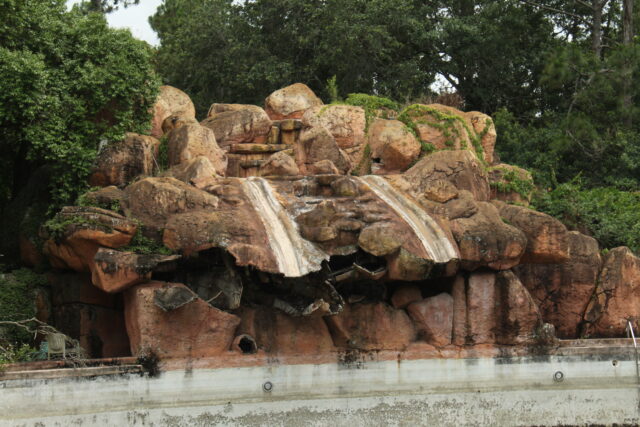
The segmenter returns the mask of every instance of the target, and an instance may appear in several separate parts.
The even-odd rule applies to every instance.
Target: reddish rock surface
[[[416,161],[421,151],[421,146],[415,137],[402,122],[395,120],[376,119],[369,127],[368,131],[367,140],[371,150],[371,159],[381,159],[382,168],[376,173],[386,173],[403,172]]]
[[[481,201],[489,200],[490,193],[487,174],[479,161],[470,151],[464,150],[456,151],[440,151],[424,157],[404,174],[404,178],[414,186],[415,192],[424,193],[438,181],[447,180],[459,190],[467,190],[471,192],[476,200]]]
[[[196,114],[194,105],[188,95],[179,89],[169,86],[160,86],[160,92],[153,110],[152,126],[151,135],[157,138],[162,137],[164,133],[162,129],[163,122],[170,116],[178,116],[187,119],[195,119]]]
[[[323,103],[314,93],[309,87],[301,83],[296,83],[287,87],[277,90],[267,97],[265,101],[265,111],[272,120],[293,119],[300,119],[309,108],[323,105]]]
[[[510,224],[523,231],[527,238],[527,246],[525,252],[522,257],[521,263],[559,263],[566,261],[569,257],[568,248],[569,237],[567,228],[558,220],[548,215],[521,206],[511,205],[494,200],[493,204],[498,207],[500,215],[503,218]]]
[[[227,157],[224,151],[218,146],[214,132],[209,128],[195,124],[190,124],[178,128],[170,132],[168,136],[168,158],[170,167],[189,161],[193,160],[200,156],[206,157],[219,175],[224,175],[227,167]]]
[[[157,163],[160,141],[149,136],[128,133],[124,140],[111,143],[101,150],[97,158],[89,179],[89,185],[103,187],[113,185],[121,187],[126,185],[134,178],[140,175],[152,175]]]
[[[198,358],[215,356],[230,350],[240,318],[234,315],[217,309],[198,298],[180,307],[170,311],[165,311],[154,303],[155,291],[169,288],[186,287],[182,284],[158,282],[151,282],[129,289],[125,294],[125,312],[126,328],[130,339],[132,355],[138,355],[152,353],[161,358]]]
[[[348,148],[359,147],[363,145],[365,140],[365,129],[366,123],[364,110],[360,107],[344,105],[329,105],[325,106],[316,106],[306,111],[302,118],[303,125],[307,127],[325,127],[335,139],[339,147],[343,149]]]
[[[482,146],[484,159],[488,164],[493,164],[494,160],[494,153],[497,136],[495,125],[491,117],[481,112],[472,111],[465,113],[466,118],[471,122],[473,129],[478,137],[480,138],[480,142]]]
[[[594,293],[602,263],[597,240],[572,230],[569,234],[569,258],[567,262],[560,264],[523,264],[515,267],[514,271],[523,284],[527,288],[539,307],[544,321],[555,326],[558,338],[571,339],[579,338],[581,333],[583,317],[587,307]]]
[[[640,259],[636,256],[626,247],[620,247],[611,250],[604,258],[602,267],[593,298],[587,308],[585,315],[585,325],[584,332],[587,337],[624,337],[627,321],[631,321],[636,334],[640,325],[640,291]]]
[[[442,347],[451,344],[452,340],[453,321],[454,313],[454,305],[452,296],[446,293],[442,293],[438,295],[421,301],[412,303],[407,307],[407,311],[417,328],[422,339],[428,343],[438,347]]]
[[[393,307],[397,309],[401,309],[405,308],[410,304],[414,302],[418,302],[422,300],[422,295],[421,291],[419,287],[414,285],[400,285],[394,292],[391,298],[391,303]]]
[[[340,173],[345,174],[351,169],[351,163],[347,155],[339,147],[336,141],[329,131],[325,128],[320,126],[305,130],[301,133],[300,138],[295,149],[295,156],[296,162],[304,174],[308,171],[313,172],[315,169],[315,163],[323,161],[330,161],[337,168]]]
[[[260,168],[260,176],[295,176],[300,174],[299,169],[293,157],[285,152],[279,152],[270,156]]]
[[[341,314],[325,318],[335,344],[339,347],[366,350],[404,350],[416,337],[416,331],[406,312],[402,310],[397,310],[383,303],[365,303],[346,306]]]
[[[272,122],[262,108],[251,105],[247,105],[240,109],[224,111],[213,115],[201,122],[202,125],[213,130],[218,145],[222,148],[228,150],[231,145],[236,144],[254,142],[255,139],[261,138],[265,139],[271,130]]]
[[[210,184],[213,179],[218,176],[218,172],[207,157],[201,156],[185,162],[171,168],[161,175],[175,178],[188,184],[191,184],[199,188],[201,186]]]

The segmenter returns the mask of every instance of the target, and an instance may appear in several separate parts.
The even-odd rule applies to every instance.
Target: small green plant
[[[380,117],[386,119],[390,118],[389,112],[393,112],[397,113],[399,110],[399,104],[387,98],[359,93],[351,93],[345,100],[343,104],[362,107],[365,111],[366,126],[367,130],[371,122],[380,114]]]
[[[144,254],[148,255],[151,254],[170,255],[174,253],[170,249],[154,240],[145,236],[142,231],[142,227],[139,226],[129,245],[120,249],[123,251],[133,252],[139,254]]]
[[[159,173],[163,172],[169,168],[168,151],[168,135],[163,135],[160,139],[160,144],[158,150],[158,157],[156,161],[157,172]]]
[[[36,288],[47,284],[46,276],[38,274],[31,270],[22,267],[22,269],[14,270],[9,273],[4,273],[0,274],[0,321],[17,321],[34,317],[36,310],[34,301]],[[12,326],[2,326],[0,329],[0,345],[5,344],[5,348],[10,342],[13,346],[17,343],[31,343],[33,337],[22,329]]]
[[[491,187],[495,188],[498,192],[505,193],[515,192],[521,196],[527,201],[531,196],[535,187],[533,181],[530,179],[524,178],[515,170],[497,166],[498,167],[489,168],[489,171],[498,171],[500,174],[500,179],[490,183]]]
[[[71,226],[76,225],[104,231],[106,233],[114,232],[112,228],[102,223],[80,215],[73,215],[71,216],[58,214],[43,224],[43,227],[51,239],[58,241],[63,238]]]
[[[329,99],[331,103],[336,103],[340,102],[339,91],[336,74],[327,80],[326,89]]]

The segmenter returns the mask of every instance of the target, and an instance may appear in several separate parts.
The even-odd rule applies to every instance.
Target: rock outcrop
[[[163,124],[166,119],[170,117],[175,117],[184,120],[195,120],[196,114],[194,104],[186,93],[176,88],[169,86],[161,86],[159,95],[154,106],[153,113],[151,135],[156,138],[160,138],[164,135]]]
[[[272,120],[293,119],[300,119],[307,110],[313,107],[322,106],[323,102],[315,95],[308,86],[300,83],[296,83],[287,87],[274,92],[265,99],[265,110]]]

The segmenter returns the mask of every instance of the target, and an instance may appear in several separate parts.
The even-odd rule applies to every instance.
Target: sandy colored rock
[[[160,141],[150,136],[127,133],[123,140],[111,143],[101,150],[97,157],[89,179],[89,185],[103,187],[114,185],[120,187],[125,186],[134,178],[140,175],[152,175],[156,165]]]
[[[213,103],[208,110],[207,117],[214,117],[220,113],[238,111],[249,108],[257,107],[258,106],[247,104],[237,104],[217,103]]]
[[[381,223],[378,223],[365,227],[361,232],[358,239],[359,246],[365,251],[375,256],[383,256],[388,255],[396,251],[402,246],[403,240],[397,229],[387,224]]]
[[[458,189],[449,181],[445,180],[436,180],[432,182],[428,187],[424,189],[424,196],[429,200],[439,203],[445,203],[449,201],[458,197],[459,193]]]
[[[257,142],[264,142],[262,141],[255,141],[262,138],[265,142],[272,126],[272,122],[262,108],[250,105],[246,105],[244,108],[217,113],[201,122],[202,125],[214,131],[216,141],[221,148],[227,149],[234,144]]]
[[[232,314],[216,309],[199,298],[177,309],[166,312],[155,304],[154,299],[156,291],[172,287],[186,287],[178,283],[152,282],[133,287],[125,292],[125,318],[127,331],[130,338],[132,356],[153,353],[160,358],[182,358],[195,359],[219,355],[229,350],[235,336],[236,329],[240,322],[240,318]]]
[[[449,223],[452,232],[460,252],[461,267],[471,271],[484,266],[497,270],[503,270],[511,268],[519,263],[527,245],[527,239],[524,233],[515,227],[502,221],[496,207],[489,203],[473,201],[468,194],[463,193],[460,199],[456,199],[446,203],[458,206],[454,212],[463,216],[457,217],[451,217]],[[466,199],[468,204],[459,206]]]
[[[319,355],[334,352],[335,348],[329,331],[322,317],[292,317],[278,310],[271,308],[261,307],[256,309],[243,307],[240,314],[242,321],[237,333],[251,335],[255,340],[259,349],[271,354],[284,355]]]
[[[171,168],[162,174],[162,176],[172,177],[188,184],[191,184],[199,188],[200,186],[210,184],[213,179],[218,176],[218,172],[207,157],[203,156],[200,156],[193,159],[185,161]]]
[[[173,130],[181,127],[187,125],[199,124],[195,118],[191,117],[187,117],[174,115],[168,117],[164,120],[162,124],[162,128],[163,134],[167,134]]]
[[[414,285],[400,285],[394,292],[391,298],[391,304],[394,308],[398,309],[402,309],[406,308],[409,304],[420,301],[423,299],[421,291],[419,287]]]
[[[316,128],[307,129],[302,132],[299,140],[295,148],[295,159],[302,172],[312,170],[315,163],[325,160],[331,161],[336,168],[343,174],[347,173],[351,168],[351,163],[348,157],[339,147],[334,138],[326,128],[322,127],[314,127]]]
[[[493,164],[495,147],[497,136],[495,125],[491,117],[481,112],[472,111],[465,113],[466,118],[471,122],[474,131],[479,138],[483,149],[484,159],[488,164]]]
[[[527,289],[540,309],[544,321],[555,326],[557,337],[564,339],[575,339],[580,337],[584,313],[594,293],[602,263],[599,247],[597,241],[591,237],[572,231],[569,235],[569,258],[565,263],[557,264],[523,264],[516,266],[513,270]]]
[[[371,157],[380,159],[382,163],[382,170],[386,173],[402,172],[412,165],[418,157],[421,151],[421,146],[415,137],[402,122],[395,120],[376,119],[369,127],[367,138],[368,143],[371,148]]]
[[[57,216],[57,220],[65,225],[56,238],[49,238],[44,245],[44,252],[48,256],[52,266],[58,269],[69,269],[81,272],[90,271],[90,267],[93,262],[93,258],[100,246],[115,249],[120,248],[129,244],[137,229],[136,223],[114,212],[92,207],[65,207]]]
[[[169,217],[173,214],[202,209],[215,209],[218,205],[218,198],[174,178],[166,177],[162,178],[147,178],[139,181],[127,187],[125,191],[128,198],[127,211],[145,225],[161,229]]]
[[[307,85],[300,83],[296,83],[287,87],[278,90],[269,95],[265,101],[265,110],[272,120],[293,119],[300,119],[308,108],[324,105],[323,103]]]
[[[533,178],[530,172],[516,166],[505,164],[499,164],[489,168],[489,179],[491,191],[491,199],[495,199],[507,202],[515,202],[519,204],[528,206],[531,199],[534,187]]]
[[[400,250],[388,256],[387,257],[388,278],[391,280],[408,281],[421,281],[426,279],[434,266],[434,262],[431,260],[424,259],[414,254],[403,248],[400,248]]]
[[[444,180],[450,182],[459,190],[469,190],[477,201],[489,201],[490,192],[487,174],[478,159],[469,150],[458,150],[456,151],[440,151],[424,157],[416,164],[403,174],[404,178],[414,186],[416,192],[423,193],[434,186],[436,182]]]
[[[151,135],[156,138],[161,138],[164,134],[162,127],[163,123],[169,116],[178,116],[187,119],[195,119],[196,114],[194,104],[186,93],[176,88],[164,85],[160,87],[160,92],[153,109],[152,128]]]
[[[454,305],[452,296],[446,293],[442,293],[436,296],[412,303],[407,307],[407,311],[417,328],[422,339],[428,343],[438,347],[442,347],[451,344],[452,340],[453,321]]]
[[[316,175],[323,174],[336,175],[341,173],[336,166],[335,166],[331,160],[322,160],[312,164],[309,168],[310,173]]]
[[[178,128],[170,132],[168,136],[168,157],[170,166],[174,166],[194,159],[201,156],[207,157],[219,175],[224,175],[227,167],[227,157],[224,151],[218,146],[214,132],[209,128],[195,124],[190,124]]]
[[[384,303],[371,303],[367,304],[356,304],[345,306],[343,312],[334,316],[324,317],[337,347],[365,350],[403,350],[417,337],[413,324],[404,310],[396,310]]]
[[[522,257],[521,263],[560,263],[565,261],[569,258],[568,251],[568,247],[569,237],[567,228],[558,220],[546,214],[532,210],[522,206],[510,205],[497,201],[492,202],[498,209],[501,217],[509,223],[521,230],[527,236],[527,246],[525,252]]]
[[[627,322],[631,321],[635,332],[640,326],[640,281],[640,260],[628,247],[618,247],[610,251],[605,255],[593,297],[588,306],[584,318],[584,332],[587,337],[625,337]]]
[[[284,152],[278,152],[271,155],[260,168],[259,172],[261,176],[295,176],[300,174],[299,169],[293,157]]]
[[[340,148],[358,147],[363,145],[365,141],[365,127],[366,123],[364,110],[360,107],[344,105],[329,105],[325,106],[316,106],[309,109],[303,114],[302,121],[303,125],[307,127],[325,127],[335,139]]]

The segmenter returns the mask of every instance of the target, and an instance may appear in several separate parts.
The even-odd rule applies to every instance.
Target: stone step
[[[249,143],[247,144],[232,144],[230,151],[231,153],[240,154],[250,154],[271,153],[281,151],[290,148],[287,144],[261,144]]]

